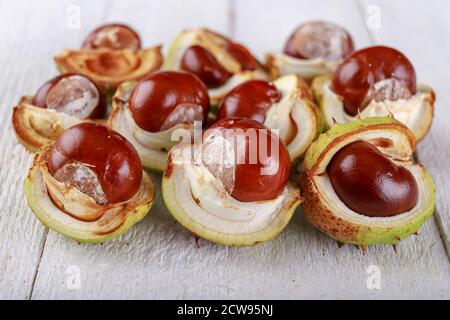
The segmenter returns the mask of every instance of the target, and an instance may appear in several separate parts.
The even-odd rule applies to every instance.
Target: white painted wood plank
[[[391,247],[375,246],[368,249],[365,256],[349,245],[339,249],[334,241],[318,232],[297,213],[290,225],[278,238],[266,244],[250,248],[231,248],[219,246],[203,241],[200,248],[196,247],[192,235],[174,222],[167,212],[158,193],[158,198],[150,215],[125,235],[104,245],[79,245],[53,232],[49,232],[34,290],[33,298],[194,298],[285,298],[289,299],[304,298],[449,298],[450,268],[434,221],[427,222],[418,237],[411,237],[398,245],[397,255]],[[265,1],[262,9],[256,15],[253,8],[260,6],[261,2],[247,1],[236,4],[239,10],[235,12],[236,26],[229,25],[223,16],[230,8],[222,2],[211,7],[209,12],[197,7],[201,2],[183,3],[183,10],[191,13],[184,23],[198,24],[223,22],[213,26],[221,31],[231,30],[241,40],[249,43],[254,51],[261,55],[267,50],[279,48],[293,25],[306,19],[323,17],[346,25],[356,37],[358,46],[368,45],[368,41],[361,18],[354,3],[349,1],[339,4],[304,1],[275,1],[269,6]],[[145,33],[146,42],[166,40],[160,33],[165,34],[165,28],[171,28],[172,21],[164,21],[170,4],[158,11],[156,18],[166,22],[163,26],[152,24],[152,20],[144,13],[154,8],[128,1],[130,6],[119,4],[112,8],[111,15],[115,21],[123,19],[135,25],[149,23]],[[366,286],[367,269],[372,264],[381,268],[381,290],[368,290]],[[278,35],[268,36],[272,20],[293,22]],[[79,289],[73,281],[79,272]],[[156,183],[161,178],[157,175],[152,175]],[[169,34],[176,34],[178,30],[170,30]],[[171,20],[177,20],[172,14]]]
[[[153,0],[134,0],[130,1],[115,1],[113,5],[109,7],[108,21],[119,21],[127,23],[133,26],[141,35],[144,41],[144,45],[151,46],[157,44],[164,44],[163,50],[166,51],[170,45],[172,40],[176,37],[181,30],[196,27],[208,27],[212,29],[225,34],[229,34],[231,29],[230,20],[230,2],[226,0],[189,0],[181,1],[171,0],[167,1]]]
[[[379,0],[364,2],[364,5],[378,5],[381,19],[380,29],[373,30],[373,34],[378,42],[399,48],[409,57],[416,69],[418,81],[430,85],[435,89],[437,97],[434,121],[430,134],[418,147],[419,160],[427,167],[434,177],[437,187],[437,203],[436,218],[449,252],[450,253],[450,174],[449,166],[450,152],[450,93],[449,89],[450,77],[450,42],[450,25],[446,14],[450,8],[450,3],[444,0],[424,1],[417,0],[411,1],[402,0],[396,1]]]
[[[236,39],[248,45],[262,59],[267,52],[278,52],[282,50],[286,41],[290,35],[298,25],[304,22],[314,20],[325,20],[334,22],[346,28],[352,35],[356,47],[363,47],[368,45],[370,41],[367,31],[363,28],[363,21],[357,6],[353,0],[346,0],[336,1],[332,0],[310,1],[294,0],[272,1],[247,0],[245,1],[236,1],[235,19],[236,23],[234,30]]]
[[[52,232],[49,234],[34,291],[33,299],[49,298],[88,299],[92,298],[113,299],[133,298],[180,299],[232,299],[255,298],[289,299],[312,298],[406,298],[448,298],[449,268],[442,264],[436,253],[443,250],[439,239],[432,241],[426,237],[412,237],[399,244],[396,255],[391,247],[370,247],[365,256],[352,246],[338,248],[336,243],[318,232],[298,214],[284,232],[276,239],[266,244],[249,248],[228,248],[201,241],[200,248],[196,247],[193,236],[173,220],[166,211],[158,194],[156,205],[150,215],[128,233],[120,238],[103,245],[80,245]],[[367,290],[366,281],[369,276],[366,272],[369,265],[378,265],[381,270],[381,290]],[[434,224],[426,224],[422,234],[438,233]],[[73,278],[79,274],[79,287],[74,286]],[[157,181],[159,175],[151,175]]]
[[[4,1],[0,2],[0,37],[2,41],[2,49],[0,53],[0,115],[0,142],[1,146],[0,161],[0,299],[24,299],[29,298],[40,257],[47,233],[28,208],[24,198],[22,187],[32,157],[22,146],[18,145],[11,128],[11,114],[12,108],[22,95],[35,92],[43,82],[57,73],[52,60],[53,55],[66,46],[79,46],[83,34],[99,22],[105,1],[61,1],[55,0],[40,2],[34,1],[16,0],[12,2]],[[81,30],[67,30],[66,25],[66,11],[69,5],[78,3],[83,6]]]

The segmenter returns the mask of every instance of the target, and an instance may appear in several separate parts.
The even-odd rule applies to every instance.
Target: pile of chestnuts
[[[266,54],[266,62],[260,62],[247,47],[211,30],[200,28],[183,30],[173,42],[165,57],[160,46],[144,48],[139,34],[128,25],[110,24],[101,26],[88,35],[79,49],[65,50],[54,58],[61,74],[45,82],[33,96],[23,96],[13,111],[12,122],[17,139],[36,156],[25,182],[25,193],[30,208],[44,225],[79,242],[101,243],[119,236],[145,217],[152,207],[156,190],[152,180],[162,174],[161,192],[168,211],[179,223],[198,237],[226,245],[253,245],[272,239],[285,228],[294,214],[302,214],[321,231],[340,242],[364,246],[372,244],[394,244],[417,231],[435,208],[435,187],[432,177],[413,157],[416,145],[428,132],[432,124],[435,96],[432,88],[418,83],[413,65],[403,53],[391,47],[375,46],[356,50],[351,34],[342,27],[321,20],[303,23],[288,37],[283,50]]]

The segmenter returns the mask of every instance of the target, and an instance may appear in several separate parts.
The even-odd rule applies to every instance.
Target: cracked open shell
[[[329,128],[336,122],[341,124],[354,121],[358,118],[379,117],[390,115],[404,124],[412,131],[417,141],[422,140],[428,132],[432,123],[434,112],[435,93],[432,88],[422,84],[418,84],[416,93],[408,99],[402,99],[394,101],[386,100],[377,102],[372,100],[360,113],[359,116],[351,116],[345,112],[342,97],[333,92],[330,86],[331,82],[331,75],[324,75],[313,80],[312,87],[314,95],[319,104],[324,116],[327,128]]]
[[[402,239],[417,232],[421,225],[432,215],[435,204],[435,186],[432,178],[425,168],[413,161],[413,153],[415,149],[415,140],[413,134],[404,125],[390,117],[380,117],[360,120],[341,125],[336,124],[327,132],[323,134],[311,146],[305,156],[302,186],[302,194],[305,199],[301,206],[307,219],[321,231],[339,241],[345,243],[350,243],[362,246],[374,244],[395,244]],[[340,199],[333,188],[327,173],[327,167],[334,155],[345,146],[359,140],[371,143],[396,164],[402,166],[411,172],[418,185],[418,198],[414,208],[409,211],[390,217],[371,217],[359,214],[347,207]]]
[[[212,106],[216,106],[220,100],[232,89],[238,85],[248,80],[255,79],[268,79],[268,75],[265,68],[259,63],[256,69],[243,71],[240,65],[224,48],[227,40],[219,35],[204,28],[196,28],[182,31],[175,39],[170,47],[164,63],[164,69],[169,70],[181,70],[180,66],[183,55],[188,48],[195,45],[201,46],[209,51],[227,71],[233,74],[227,82],[220,87],[214,88],[208,90]]]
[[[103,120],[80,119],[61,112],[46,108],[42,108],[32,105],[32,96],[25,96],[20,101],[18,106],[14,107],[12,117],[13,128],[18,139],[30,152],[35,152],[41,147],[56,140],[63,131],[76,124],[89,121],[90,122],[102,123]]]
[[[250,202],[242,202],[231,196],[225,188],[223,183],[212,174],[204,164],[199,164],[191,158],[192,144],[183,142],[174,147],[170,153],[168,167],[162,179],[162,189],[164,202],[172,215],[179,223],[196,235],[216,243],[235,246],[248,246],[267,241],[273,238],[283,230],[290,220],[301,200],[299,188],[289,181],[284,190],[277,198],[270,200]]]
[[[28,204],[37,218],[47,227],[81,243],[101,243],[121,235],[147,215],[153,203],[155,192],[155,188],[149,176],[143,171],[141,186],[135,195],[127,201],[103,205],[99,204],[91,197],[74,187],[68,186],[56,180],[48,171],[47,160],[52,144],[47,144],[38,150],[35,156],[33,164],[25,181],[24,189]]]
[[[281,93],[282,99],[271,107],[267,113],[264,125],[272,129],[279,129],[278,134],[281,139],[286,145],[292,161],[296,161],[303,156],[309,146],[323,130],[324,122],[322,115],[318,106],[314,103],[311,91],[303,79],[297,75],[287,75],[277,79],[273,82],[276,87]]]
[[[150,73],[154,71],[159,70],[163,62],[160,46],[133,51],[129,49],[114,50],[107,48],[101,48],[90,50],[65,50],[55,57],[56,64],[61,73],[76,73],[85,75],[92,79],[101,89],[114,89],[118,87],[120,83],[127,81],[137,81],[142,79]]]
[[[266,55],[266,63],[270,71],[271,78],[274,79],[284,75],[295,74],[299,75],[308,82],[311,82],[315,77],[332,73],[336,69],[340,62],[341,61],[329,61],[322,58],[306,59],[299,59],[280,52],[281,53],[270,53]]]
[[[178,143],[178,139],[172,139],[172,136],[178,132],[193,129],[193,125],[185,123],[178,124],[166,130],[158,132],[149,132],[142,129],[135,122],[129,108],[129,100],[132,92],[138,82],[126,82],[120,85],[113,97],[112,112],[108,121],[108,126],[125,136],[130,143],[136,148],[141,160],[142,166],[150,170],[158,172],[163,172],[167,165],[168,152],[174,145]]]

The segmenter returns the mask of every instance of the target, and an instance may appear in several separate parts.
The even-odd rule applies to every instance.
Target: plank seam
[[[364,25],[366,30],[369,37],[370,42],[373,44],[379,43],[379,41],[375,31],[367,27],[366,19],[366,13],[365,9],[367,6],[367,2],[364,0],[354,0],[358,9],[358,10],[360,13],[360,17],[361,17],[363,21],[363,25]]]
[[[227,14],[228,18],[228,29],[230,37],[233,38],[235,37],[236,25],[236,4],[235,0],[229,0],[228,3],[228,10]]]
[[[101,20],[103,22],[104,22],[108,21],[112,11],[112,9],[116,3],[115,0],[111,0],[108,6],[108,2],[106,2],[105,9],[102,15]]]
[[[50,229],[46,228],[44,233],[44,237],[40,252],[40,254],[38,262],[36,266],[29,295],[28,296],[28,300],[31,300],[34,292],[35,284],[39,271],[45,248],[46,243],[48,236],[49,230]]]

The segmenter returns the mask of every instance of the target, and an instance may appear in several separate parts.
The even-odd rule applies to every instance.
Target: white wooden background
[[[391,298],[450,298],[450,265],[449,261],[450,213],[450,23],[447,16],[450,6],[447,0],[410,1],[404,0],[328,0],[213,0],[108,1],[54,0],[33,1],[23,0],[0,0],[0,133],[0,298],[14,299],[155,298],[281,298],[345,298],[368,299]],[[141,33],[145,45],[168,44],[183,27],[206,26],[229,35],[246,44],[261,58],[267,50],[278,50],[296,25],[308,19],[327,19],[345,26],[351,31],[359,48],[379,42],[399,48],[414,62],[420,81],[431,84],[437,91],[436,116],[431,134],[419,146],[419,158],[432,173],[437,184],[438,200],[436,213],[423,227],[418,236],[412,236],[398,245],[396,254],[390,246],[371,246],[364,255],[352,246],[338,247],[334,241],[318,232],[297,213],[288,227],[279,237],[269,243],[250,248],[229,248],[202,241],[197,249],[191,235],[175,222],[166,211],[159,195],[151,214],[124,236],[103,245],[80,245],[42,227],[26,205],[22,189],[23,179],[33,157],[14,139],[10,123],[11,109],[22,94],[33,93],[46,80],[57,73],[51,58],[64,47],[78,47],[86,34],[97,25],[111,21],[121,21],[131,24]],[[381,269],[381,290],[370,290],[366,288],[367,268],[375,264]],[[81,7],[81,30],[67,29],[67,9],[72,3]],[[366,8],[371,5],[377,5],[381,14],[380,29],[369,31],[366,26]],[[70,280],[79,270],[79,287]],[[155,182],[161,178],[153,174]]]

